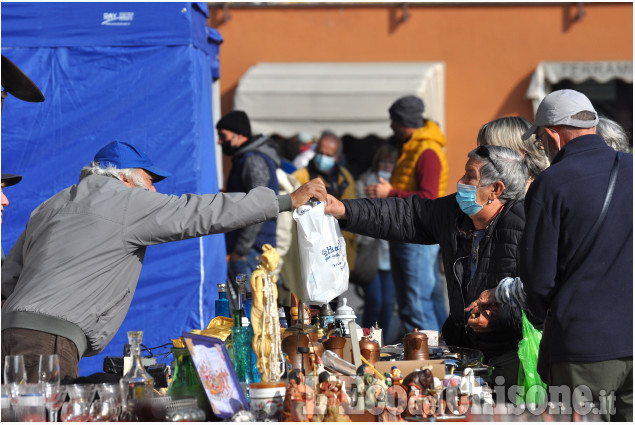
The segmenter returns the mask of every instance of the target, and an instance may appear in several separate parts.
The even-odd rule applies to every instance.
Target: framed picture
[[[207,336],[188,333],[183,333],[183,338],[191,356],[214,413],[218,418],[229,418],[241,410],[249,410],[249,406],[223,341],[219,339]]]

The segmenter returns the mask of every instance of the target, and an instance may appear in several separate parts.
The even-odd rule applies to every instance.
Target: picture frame
[[[220,418],[230,418],[240,410],[249,410],[249,406],[224,343],[220,339],[208,336],[183,332],[183,338],[186,346],[190,353],[199,377],[212,408],[214,415]]]

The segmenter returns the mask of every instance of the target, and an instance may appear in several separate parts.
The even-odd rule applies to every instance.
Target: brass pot
[[[374,341],[370,340],[368,336],[363,336],[359,342],[360,353],[373,367],[375,363],[380,360],[380,348],[378,343]]]
[[[337,354],[341,358],[343,358],[343,349],[346,343],[347,338],[338,336],[332,336],[325,339],[322,344],[323,344],[324,348],[332,351]]]
[[[428,338],[425,333],[419,332],[417,328],[414,328],[413,332],[405,335],[403,340],[404,350],[404,360],[429,360],[428,343]]]
[[[322,356],[325,347],[321,343],[317,341],[317,332],[312,332],[310,333],[304,333],[290,334],[283,339],[281,344],[283,352],[287,354],[292,365],[292,369],[302,369],[302,362],[304,361],[305,372],[311,370],[311,361],[310,354],[314,353],[318,356]],[[308,351],[304,353],[298,353],[298,347],[301,347],[301,351]],[[302,350],[302,348],[308,348],[308,350]]]

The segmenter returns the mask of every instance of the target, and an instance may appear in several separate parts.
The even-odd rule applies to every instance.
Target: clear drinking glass
[[[40,355],[39,364],[38,382],[43,384],[47,383],[60,385],[60,373],[59,358],[57,354],[53,354],[51,355]]]
[[[27,382],[27,375],[25,367],[24,359],[23,355],[5,355],[4,376],[4,384],[14,384],[19,385]]]
[[[97,400],[90,406],[90,421],[96,422],[111,421],[116,421],[119,417],[121,409],[121,396],[120,385],[104,383],[97,386],[97,391],[99,395],[99,400]]]
[[[45,403],[41,384],[25,384],[27,383],[18,385],[17,395],[17,401],[14,407],[15,408],[16,420],[19,422],[42,422],[46,421]]]
[[[48,411],[48,422],[57,422],[57,413],[66,399],[67,391],[66,387],[61,385],[53,384],[43,384],[43,389],[45,400],[45,405]]]
[[[90,415],[90,409],[91,403],[78,400],[79,399],[72,399],[69,401],[63,403],[60,414],[61,421],[66,422],[85,422],[89,421]]]
[[[12,397],[11,384],[2,384],[1,412],[0,420],[3,422],[14,422],[15,420],[14,412],[12,406]]]

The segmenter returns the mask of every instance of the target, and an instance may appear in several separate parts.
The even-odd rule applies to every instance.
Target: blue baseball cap
[[[99,161],[102,166],[113,166],[120,169],[131,168],[140,168],[156,176],[153,182],[158,182],[171,175],[171,173],[155,166],[145,152],[128,143],[124,142],[113,141],[105,146],[96,153],[94,160]]]

